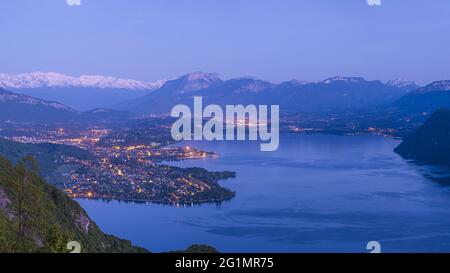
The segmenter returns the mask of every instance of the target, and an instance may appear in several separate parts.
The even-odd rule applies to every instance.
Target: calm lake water
[[[126,239],[155,252],[183,249],[194,243],[210,244],[223,252],[367,252],[366,247],[368,241],[380,241],[383,252],[450,251],[450,186],[435,181],[428,177],[450,176],[449,169],[434,167],[421,167],[403,159],[391,150],[399,144],[398,140],[372,136],[288,135],[282,135],[280,148],[277,152],[265,153],[259,151],[259,144],[254,142],[202,142],[184,143],[205,150],[220,153],[220,158],[170,163],[179,166],[197,166],[212,170],[231,170],[237,172],[237,178],[220,182],[224,186],[237,191],[237,197],[221,205],[209,204],[191,207],[176,207],[153,204],[142,204],[85,200],[79,200],[82,206],[104,231]]]

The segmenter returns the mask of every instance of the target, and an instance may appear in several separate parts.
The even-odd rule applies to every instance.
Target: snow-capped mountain
[[[419,92],[423,92],[440,91],[450,91],[450,80],[445,80],[441,81],[436,81],[430,84],[425,87],[418,90]]]
[[[395,102],[394,105],[395,106],[406,112],[427,113],[431,113],[441,108],[450,108],[450,80],[443,80],[434,82],[422,88],[420,88],[412,92],[410,92]]]
[[[293,79],[287,82],[284,83],[288,83],[294,86],[302,86],[307,84],[310,82],[303,80]]]
[[[177,79],[171,80],[166,82],[161,88],[162,92],[180,93],[180,94],[192,92],[208,88],[217,84],[221,83],[222,81],[216,73],[194,72],[185,75]]]
[[[218,91],[224,94],[234,94],[236,95],[246,93],[257,93],[264,90],[275,87],[277,85],[271,82],[252,77],[237,77],[239,78],[234,78],[224,82],[219,88],[218,86]]]
[[[0,74],[0,87],[14,92],[49,101],[57,101],[75,109],[84,111],[96,108],[108,108],[113,105],[118,103],[143,96],[161,87],[167,81],[163,80],[152,82],[145,82],[129,79],[124,79],[107,76],[95,75],[84,75],[75,77],[59,73],[51,72],[46,73],[42,72],[15,74]]]
[[[379,80],[369,81],[359,77],[335,77],[317,82],[307,82],[291,81],[278,84],[253,78],[235,78],[227,80],[222,80],[215,74],[200,72],[195,72],[170,81],[158,89],[140,98],[116,105],[118,109],[128,110],[137,114],[168,114],[175,104],[192,105],[192,96],[202,96],[204,104],[230,105],[243,104],[279,105],[284,113],[307,113],[325,111],[362,109],[389,104],[403,96],[406,92],[399,88],[387,85]]]
[[[324,80],[322,83],[327,84],[336,83],[334,82],[351,83],[357,83],[364,82],[365,80],[364,78],[360,77],[347,77],[338,76],[330,78]]]
[[[400,79],[395,79],[386,82],[386,85],[394,87],[407,91],[411,91],[420,88],[420,85],[417,83],[412,81],[408,81]]]
[[[84,75],[77,77],[75,77],[59,73],[51,72],[33,72],[35,73],[11,74],[0,74],[0,87],[7,89],[24,89],[50,87],[73,87],[96,88],[110,88],[117,89],[140,90],[153,90],[162,86],[166,81],[162,80],[151,82],[145,82],[129,79],[124,79],[107,76],[97,75]]]

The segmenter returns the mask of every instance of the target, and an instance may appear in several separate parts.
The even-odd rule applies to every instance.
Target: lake
[[[77,200],[104,232],[130,240],[135,244],[156,252],[185,249],[192,244],[201,243],[213,246],[222,252],[367,252],[366,246],[369,241],[380,241],[383,252],[417,252],[450,251],[450,187],[431,178],[450,176],[450,171],[443,167],[420,166],[405,160],[392,151],[401,142],[395,139],[373,136],[350,136],[282,134],[279,151],[273,152],[260,152],[258,142],[186,142],[182,144],[217,153],[221,156],[215,159],[194,160],[170,163],[177,166],[236,171],[237,179],[221,181],[221,185],[236,191],[236,198],[221,204],[205,204],[191,207],[128,203],[115,201]]]

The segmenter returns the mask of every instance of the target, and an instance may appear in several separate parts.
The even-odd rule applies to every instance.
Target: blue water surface
[[[286,134],[281,136],[280,149],[275,152],[260,152],[258,142],[186,142],[181,144],[216,152],[221,156],[215,159],[194,160],[170,163],[177,166],[236,171],[237,178],[220,182],[223,186],[236,191],[236,198],[221,204],[205,204],[191,207],[128,203],[115,201],[78,200],[92,218],[105,232],[130,240],[135,244],[156,252],[184,249],[195,243],[209,244],[224,252],[367,252],[366,246],[369,241],[380,241],[383,252],[419,252],[450,251],[450,187],[432,178],[450,176],[450,171],[443,167],[420,166],[405,160],[392,151],[401,141],[388,138],[372,136],[297,135]]]

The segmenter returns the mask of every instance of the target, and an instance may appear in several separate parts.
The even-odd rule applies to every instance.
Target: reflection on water
[[[220,205],[212,204],[190,207],[176,207],[152,204],[142,204],[80,200],[82,205],[96,222],[107,232],[130,240],[153,251],[165,251],[185,248],[194,243],[204,243],[212,245],[224,252],[292,252],[314,251],[365,252],[367,241],[381,241],[383,251],[450,251],[450,188],[435,182],[450,177],[450,171],[443,167],[422,166],[406,161],[392,151],[400,141],[387,138],[367,136],[354,137],[323,135],[281,135],[280,150],[270,153],[259,152],[259,143],[249,142],[191,142],[186,144],[205,150],[210,150],[220,153],[220,158],[170,163],[177,166],[192,167],[203,167],[210,170],[229,170],[237,172],[237,178],[220,182],[238,193],[235,199]]]

